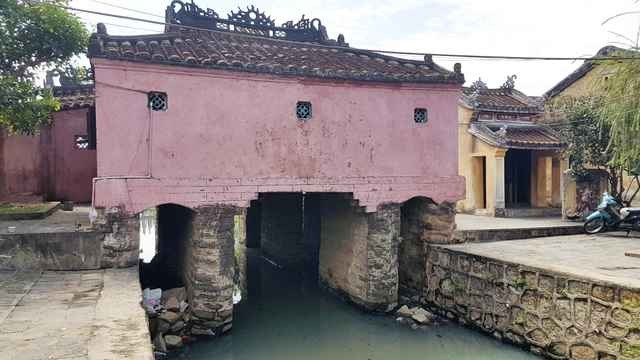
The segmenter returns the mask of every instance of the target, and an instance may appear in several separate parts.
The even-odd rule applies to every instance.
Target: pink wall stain
[[[131,214],[162,203],[176,203],[191,207],[208,204],[225,203],[246,207],[261,192],[351,192],[370,212],[383,202],[403,202],[414,196],[427,196],[439,202],[460,200],[464,194],[464,179],[457,175],[457,102],[460,90],[458,85],[383,84],[344,82],[249,74],[214,70],[192,69],[94,59],[97,101],[98,176],[94,183],[93,206],[101,208],[121,206]],[[155,112],[147,108],[147,94],[150,90],[168,93],[169,104],[167,112]],[[297,101],[310,101],[313,105],[313,118],[305,122],[296,119],[295,109]],[[418,125],[413,120],[414,108],[428,108],[430,122]]]

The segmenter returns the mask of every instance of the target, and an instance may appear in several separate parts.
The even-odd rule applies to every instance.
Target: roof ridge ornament
[[[253,5],[247,7],[247,10],[243,10],[238,6],[238,12],[231,11],[228,15],[228,19],[236,22],[241,23],[252,25],[257,25],[271,27],[275,27],[275,21],[268,16]]]
[[[505,82],[501,87],[502,90],[507,90],[505,91],[510,92],[515,89],[515,80],[517,79],[517,75],[515,74],[514,74],[510,76],[507,76],[507,80]]]
[[[205,10],[196,5],[194,0],[187,2],[180,0],[173,0],[166,10],[166,23],[165,32],[177,32],[181,29],[178,25],[220,31],[235,32],[291,41],[312,42],[335,45],[348,46],[348,44],[329,39],[325,28],[319,19],[309,19],[304,16],[296,23],[289,21],[277,26],[275,20],[251,4],[245,11],[241,8],[228,14],[227,19],[221,18],[216,11],[209,8]]]

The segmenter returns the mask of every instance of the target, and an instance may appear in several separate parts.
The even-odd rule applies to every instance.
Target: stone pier
[[[378,212],[366,213],[361,209],[354,206],[353,201],[347,199],[325,198],[322,205],[321,218],[319,266],[320,281],[329,288],[338,292],[353,302],[370,310],[385,311],[393,307],[397,302],[398,276],[397,262],[400,237],[400,206],[396,204],[385,204],[378,207]]]
[[[140,223],[138,215],[127,214],[123,209],[117,208],[109,209],[96,209],[96,216],[92,223],[93,228],[97,231],[103,231],[105,235],[102,247],[102,257],[101,268],[123,268],[137,266],[139,259],[140,244],[139,233],[139,225]]]
[[[218,335],[230,330],[232,326],[233,304],[233,294],[237,279],[235,275],[236,269],[235,259],[236,225],[236,217],[244,218],[245,212],[243,208],[227,205],[216,205],[197,208],[193,221],[193,229],[192,236],[188,244],[184,262],[185,266],[185,283],[190,309],[191,334],[196,335]]]
[[[428,198],[414,198],[402,204],[401,213],[401,231],[402,241],[400,245],[398,261],[400,294],[407,297],[420,297],[426,284],[424,273],[426,266],[426,254],[429,244],[448,244],[456,242],[453,235],[456,227],[455,220],[455,212],[453,204],[447,203],[437,204]]]

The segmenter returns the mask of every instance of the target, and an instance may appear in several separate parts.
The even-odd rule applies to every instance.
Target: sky
[[[319,18],[332,39],[342,33],[350,46],[358,48],[434,53],[524,56],[541,56],[564,57],[590,56],[606,45],[626,46],[631,42],[621,36],[635,39],[640,25],[640,14],[624,16],[602,24],[607,18],[623,12],[640,10],[638,0],[530,0],[354,0],[350,1],[322,0],[292,1],[288,0],[195,0],[198,7],[214,9],[221,17],[240,7],[254,5],[281,24],[289,20],[298,20],[303,13],[307,18]],[[456,59],[434,57],[437,63],[452,70],[454,62],[460,62],[468,84],[480,78],[491,87],[499,87],[509,75],[517,75],[516,88],[532,96],[542,95],[580,65],[582,61],[523,61]],[[168,0],[71,0],[70,7],[162,21]],[[143,34],[162,32],[162,26],[77,12],[93,33],[98,22],[106,23],[109,34],[120,35]],[[123,7],[143,12],[138,14],[118,7]]]

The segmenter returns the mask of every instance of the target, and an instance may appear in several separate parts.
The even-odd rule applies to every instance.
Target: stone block
[[[605,286],[595,285],[594,284],[592,291],[592,296],[597,299],[610,303],[614,302],[615,298],[615,292],[613,288]]]
[[[577,344],[570,347],[570,359],[575,360],[597,360],[597,353],[590,345],[586,344]]]

